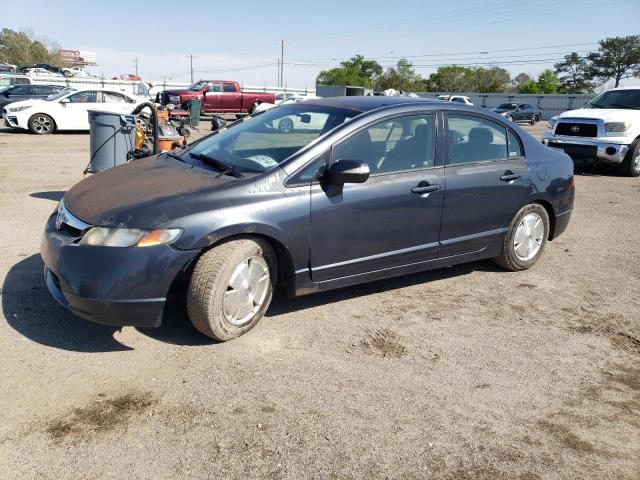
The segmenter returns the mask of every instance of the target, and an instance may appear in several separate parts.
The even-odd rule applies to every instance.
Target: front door
[[[203,111],[210,112],[220,112],[222,105],[222,85],[218,82],[210,83],[203,91]]]
[[[440,242],[439,257],[444,257],[483,250],[498,236],[502,235],[507,230],[511,220],[521,204],[527,190],[529,170],[519,141],[513,132],[503,126],[484,117],[466,114],[448,114],[449,160],[445,168],[446,186]]]
[[[436,257],[444,192],[444,169],[437,155],[436,114],[427,114],[402,117],[376,124],[358,132],[334,147],[332,161],[344,159],[364,161],[370,166],[371,176],[363,184],[347,184],[337,193],[321,183],[311,186],[310,260],[313,281],[324,281],[432,259]]]
[[[89,129],[88,113],[89,109],[97,109],[99,106],[98,92],[89,90],[79,92],[67,97],[68,102],[64,103],[62,102],[58,104],[61,110],[61,115],[55,117],[60,129],[64,129],[85,130]]]

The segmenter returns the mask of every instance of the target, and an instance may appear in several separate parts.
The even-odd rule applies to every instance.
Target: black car
[[[493,111],[503,116],[513,122],[526,122],[533,125],[539,121],[542,117],[542,110],[529,104],[523,103],[504,103],[493,109]]]
[[[0,89],[0,109],[10,103],[31,99],[42,99],[46,98],[50,95],[55,94],[61,91],[65,88],[64,86],[54,85],[28,84],[23,85],[13,85]]]
[[[53,73],[59,73],[61,72],[61,68],[44,63],[40,63],[38,64],[34,64],[29,66],[25,66],[18,69],[18,71],[24,73],[26,70],[34,68],[41,68],[49,71]]]
[[[46,285],[55,299],[80,317],[109,325],[160,326],[168,292],[186,292],[188,316],[199,331],[218,340],[231,340],[252,328],[268,308],[277,284],[295,296],[492,257],[507,270],[528,270],[540,257],[547,241],[555,238],[567,228],[574,201],[573,161],[564,153],[542,145],[516,125],[487,110],[449,102],[416,100],[411,97],[329,97],[284,105],[238,122],[190,145],[179,153],[170,152],[106,170],[78,183],[67,192],[47,222],[41,246]],[[293,119],[293,129],[284,133],[276,127],[283,118]]]

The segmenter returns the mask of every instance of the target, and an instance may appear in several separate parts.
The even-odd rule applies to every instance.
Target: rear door
[[[529,169],[519,140],[515,133],[500,124],[480,115],[455,113],[449,113],[447,117],[448,131],[448,161],[445,168],[446,184],[440,240],[439,257],[445,257],[483,250],[506,231],[512,218],[520,207],[525,196],[529,177]]]
[[[311,185],[310,260],[313,280],[320,282],[433,259],[436,255],[444,194],[444,170],[437,152],[436,113],[400,117],[377,123],[354,134],[333,147],[333,161],[344,159],[365,161],[369,166],[372,176],[363,184],[345,184],[341,192],[333,192],[320,182]]]
[[[223,82],[222,87],[223,91],[221,97],[221,111],[232,112],[239,112],[242,108],[242,94],[239,92],[237,90],[236,84],[229,82]]]

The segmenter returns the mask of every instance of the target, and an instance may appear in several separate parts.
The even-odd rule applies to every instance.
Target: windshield
[[[640,110],[640,90],[613,90],[604,93],[587,103],[584,108],[591,109],[599,108],[602,109],[629,109]]]
[[[505,110],[509,110],[514,109],[518,106],[518,104],[512,103],[505,103],[498,106],[497,109]]]
[[[60,91],[60,92],[50,95],[45,99],[48,101],[53,101],[58,99],[76,90],[68,87]]]
[[[191,85],[188,89],[188,90],[193,91],[200,91],[203,87],[207,85],[208,83],[207,81],[203,81],[201,80]]]
[[[271,169],[328,131],[357,116],[360,112],[339,108],[309,105],[298,103],[278,107],[236,124],[194,145],[187,153],[209,156],[232,167],[244,174],[260,173]],[[183,155],[183,160],[202,167],[206,162]]]

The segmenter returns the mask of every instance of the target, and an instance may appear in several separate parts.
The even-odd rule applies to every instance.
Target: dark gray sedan
[[[0,88],[0,109],[8,104],[19,101],[34,99],[45,99],[49,96],[61,91],[66,87],[57,85],[23,84],[25,85],[12,85]]]
[[[83,180],[68,191],[47,222],[41,248],[47,286],[55,299],[81,317],[108,325],[160,326],[168,292],[185,289],[189,317],[199,331],[218,340],[230,340],[250,330],[267,310],[277,285],[296,296],[482,259],[492,259],[508,270],[528,270],[541,256],[546,244],[566,229],[574,203],[573,161],[565,154],[540,144],[516,125],[487,110],[457,104],[400,97],[341,97],[307,101],[281,106],[222,129],[183,150],[113,168]],[[293,120],[293,129],[283,133],[277,126],[284,117]]]
[[[522,103],[504,103],[493,109],[493,111],[503,116],[510,121],[515,122],[525,122],[533,125],[542,119],[542,110],[530,104]]]

